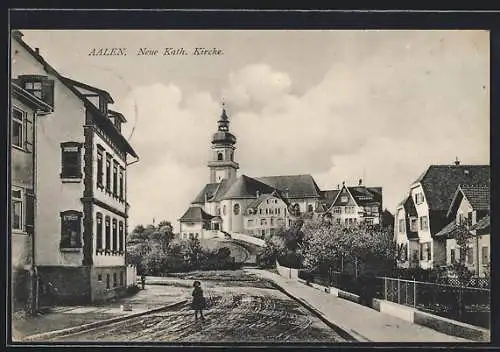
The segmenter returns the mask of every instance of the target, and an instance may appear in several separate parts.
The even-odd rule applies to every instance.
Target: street
[[[200,279],[207,302],[205,313],[206,321],[195,321],[193,312],[188,304],[171,310],[150,314],[88,331],[56,338],[51,341],[141,342],[314,342],[327,342],[331,343],[345,341],[342,337],[301,305],[276,289],[268,282],[238,271],[233,274],[218,276],[210,276],[209,273],[172,278],[148,278],[147,290],[154,287],[154,292],[184,289],[186,297],[190,298],[193,279]],[[149,284],[154,282],[155,286]]]

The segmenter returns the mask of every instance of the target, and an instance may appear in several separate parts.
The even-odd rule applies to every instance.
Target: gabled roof
[[[27,43],[22,40],[23,33],[17,30],[12,32],[12,37],[34,58],[42,65],[45,71],[53,75],[84,103],[85,107],[89,109],[97,119],[94,121],[113,138],[116,138],[124,147],[127,153],[138,159],[138,156],[132,147],[120,132],[116,128],[107,116],[106,116],[77,89],[76,89],[75,84],[71,83],[71,79],[64,77],[57,71],[38,53],[31,48]]]
[[[255,198],[257,194],[257,190],[261,194],[269,194],[276,190],[276,189],[256,179],[249,177],[245,175],[241,175],[231,186],[227,192],[223,195],[222,199],[238,199]]]
[[[320,212],[327,211],[333,203],[337,197],[341,190],[337,189],[335,190],[329,190],[321,191],[320,194],[321,197],[316,208],[318,212]]]
[[[437,233],[434,236],[438,238],[451,238],[453,237],[453,233],[457,227],[456,221],[454,220],[449,223]]]
[[[489,185],[459,185],[456,190],[453,196],[452,201],[448,209],[447,216],[448,217],[452,216],[456,212],[464,198],[469,202],[473,209],[473,210],[477,211],[490,210],[490,196]]]
[[[120,113],[110,109],[108,109],[108,114],[114,117],[118,117],[120,120],[120,121],[124,123],[127,122],[127,121],[123,114]]]
[[[471,184],[490,185],[490,165],[432,165],[414,182],[421,184],[430,210],[437,211],[448,211],[451,202],[458,185],[463,184]]]
[[[319,198],[321,192],[311,175],[305,174],[303,175],[294,175],[274,176],[258,177],[257,180],[277,189],[285,194],[285,198]]]
[[[181,222],[199,222],[211,220],[213,216],[207,213],[200,207],[196,206],[191,206],[193,207],[189,207],[179,220]]]
[[[254,200],[248,204],[247,209],[253,209],[257,208],[260,204],[269,199],[273,198],[277,198],[281,200],[286,203],[281,197],[280,197],[278,192],[275,192],[271,194],[266,194],[260,195]]]
[[[198,194],[192,202],[192,204],[201,204],[205,203],[206,200],[210,200],[215,194],[216,191],[219,186],[219,183],[210,183],[205,185],[203,189]],[[205,198],[205,195],[207,195],[207,198]]]
[[[114,102],[110,94],[106,91],[89,85],[66,77],[62,78],[67,81],[70,84],[74,86],[86,89],[102,96],[106,98],[106,100],[110,103],[114,103]]]
[[[348,187],[350,193],[353,197],[359,206],[368,205],[374,205],[382,202],[382,187],[372,187],[368,188],[364,186],[355,186],[353,187]]]

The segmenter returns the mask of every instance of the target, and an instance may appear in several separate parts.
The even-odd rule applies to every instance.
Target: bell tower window
[[[222,161],[223,159],[223,153],[219,152],[217,155],[217,159],[218,161]]]

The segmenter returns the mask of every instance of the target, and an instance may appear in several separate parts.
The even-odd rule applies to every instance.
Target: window
[[[335,207],[334,208],[334,213],[337,214],[341,214],[342,212],[342,207],[337,207],[339,206]]]
[[[355,207],[351,206],[346,206],[348,207],[345,207],[346,214],[353,214],[355,211]]]
[[[259,214],[262,215],[262,208],[259,209]]]
[[[424,202],[424,198],[423,193],[420,192],[420,193],[415,194],[415,202],[416,204],[420,204]]]
[[[468,212],[467,217],[467,224],[468,226],[472,226],[473,218],[473,214],[472,212]]]
[[[341,219],[339,218],[336,219],[337,224],[341,224]]]
[[[427,230],[428,228],[428,218],[427,216],[423,216],[419,218],[420,220],[420,230]]]
[[[235,204],[233,208],[234,215],[239,215],[240,211],[240,206],[239,204]]]
[[[270,220],[270,226],[274,226],[274,220],[272,217]]]
[[[124,248],[124,228],[123,223],[121,220],[119,223],[119,251],[122,252],[123,252]]]
[[[111,193],[111,155],[107,153],[106,156],[106,191]]]
[[[467,256],[466,254],[467,259],[467,263],[469,264],[473,264],[473,249],[474,248],[471,247],[467,248]]]
[[[105,250],[110,250],[111,248],[111,235],[110,222],[110,218],[111,217],[107,216],[105,218]]]
[[[61,178],[82,178],[81,165],[81,151],[82,143],[74,142],[67,142],[61,143],[62,157],[62,165]]]
[[[12,189],[12,193],[11,204],[12,204],[11,223],[12,229],[17,230],[23,230],[23,195],[21,189]]]
[[[410,221],[410,231],[415,232],[417,231],[417,219],[415,218],[411,218]]]
[[[117,240],[117,220],[114,218],[112,221],[112,250],[115,251],[117,250],[118,241]]]
[[[453,249],[455,248],[451,249],[450,254],[450,261],[451,263],[455,263],[456,260],[455,255],[455,249]]]
[[[40,82],[26,82],[25,85],[25,89],[35,96],[40,99],[42,99],[42,83]]]
[[[117,180],[118,178],[118,165],[116,161],[114,161],[113,164],[113,196],[118,197],[118,184]]]
[[[103,188],[103,151],[102,147],[98,146],[97,147],[97,187],[99,188]]]
[[[482,264],[488,264],[489,262],[489,248],[488,246],[484,246],[481,248],[482,258]]]
[[[267,207],[265,210],[266,215],[268,215],[269,214],[268,209]]]
[[[124,169],[120,167],[119,180],[119,198],[120,200],[124,200]],[[219,211],[220,213],[220,210]]]
[[[109,289],[110,289],[110,275],[108,272],[106,275],[106,288]]]
[[[308,204],[308,212],[313,212],[314,211],[313,207],[314,206],[310,204],[309,206]]]
[[[378,213],[378,208],[379,207],[375,206],[373,207],[372,208],[372,212],[374,213]]]
[[[250,227],[254,226],[253,225],[253,220],[248,220],[247,222],[247,226]]]
[[[342,197],[341,195],[341,202],[343,203],[347,203],[348,201],[348,197],[347,195],[343,195]]]
[[[18,109],[14,108],[12,112],[12,120],[11,141],[12,145],[21,148],[23,148],[23,135],[24,117],[25,113],[22,111]]]
[[[113,273],[113,287],[117,287],[117,273]]]
[[[102,281],[102,275],[100,272],[97,277],[97,279],[99,282]]]
[[[420,246],[420,260],[424,260],[424,243],[421,243]]]
[[[96,251],[99,252],[102,248],[103,227],[102,222],[102,213],[98,212],[96,215]]]
[[[61,219],[61,235],[60,248],[81,248],[81,221],[82,213],[74,210],[69,210],[60,213]]]
[[[222,153],[218,153],[217,158],[218,161],[222,161],[223,159],[223,154]]]
[[[120,271],[120,286],[124,286],[124,275],[123,271]]]
[[[399,233],[404,233],[405,231],[405,220],[403,219],[399,219]]]
[[[223,205],[223,215],[226,215],[226,205]]]
[[[265,219],[261,219],[260,223],[262,227],[263,226],[266,225],[266,220]]]
[[[431,244],[429,243],[427,243],[426,250],[427,256],[427,260],[431,260],[432,256],[431,249]]]
[[[280,212],[280,208],[275,209],[277,210],[277,214],[280,215],[281,211]]]
[[[373,221],[375,221],[371,218],[368,218],[364,220],[365,223],[369,225],[373,225]]]

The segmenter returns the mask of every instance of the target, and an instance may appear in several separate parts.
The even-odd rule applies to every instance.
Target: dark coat
[[[205,308],[206,307],[206,303],[205,298],[204,298],[202,289],[199,287],[195,287],[192,294],[193,298],[192,304],[192,308],[195,310],[200,310]]]

